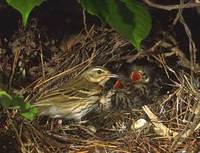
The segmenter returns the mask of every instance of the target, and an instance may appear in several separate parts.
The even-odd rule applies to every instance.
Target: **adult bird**
[[[90,68],[78,76],[70,80],[57,89],[49,92],[38,99],[33,105],[38,108],[39,114],[40,115],[51,116],[49,117],[56,118],[62,118],[73,119],[78,121],[82,121],[80,119],[93,110],[99,108],[97,107],[101,104],[100,101],[103,89],[105,84],[109,79],[113,77],[117,77],[117,75],[113,74],[111,74],[111,72],[105,68],[98,66],[100,67],[94,67]]]

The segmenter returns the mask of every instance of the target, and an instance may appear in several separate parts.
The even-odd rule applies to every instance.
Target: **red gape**
[[[140,82],[142,79],[142,73],[138,71],[133,71],[132,73],[131,71],[130,78],[133,82]]]
[[[117,89],[122,89],[123,87],[123,85],[120,80],[117,80],[114,85],[114,88]]]

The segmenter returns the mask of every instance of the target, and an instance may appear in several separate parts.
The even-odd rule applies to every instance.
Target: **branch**
[[[152,7],[159,9],[161,9],[169,11],[179,9],[189,8],[200,7],[200,3],[190,3],[190,2],[183,4],[169,5],[163,5],[154,3],[148,0],[143,0],[145,3]]]

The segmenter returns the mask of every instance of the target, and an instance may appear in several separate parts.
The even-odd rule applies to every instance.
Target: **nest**
[[[82,33],[69,39],[65,39],[61,42],[56,54],[52,54],[51,59],[47,64],[41,66],[42,72],[37,79],[23,90],[24,95],[27,95],[26,100],[32,102],[44,92],[58,87],[63,83],[74,77],[89,67],[95,65],[104,65],[116,73],[123,65],[130,64],[138,64],[143,65],[144,63],[154,65],[158,71],[162,71],[160,76],[164,83],[163,88],[165,89],[164,93],[157,95],[156,100],[145,105],[131,108],[119,111],[113,111],[110,113],[88,114],[85,119],[89,121],[80,125],[66,120],[66,123],[58,124],[59,120],[38,119],[31,123],[24,121],[18,121],[20,126],[16,131],[22,152],[110,152],[178,152],[176,151],[196,152],[200,149],[198,139],[200,106],[199,99],[198,72],[191,71],[192,75],[190,73],[190,63],[179,48],[174,38],[168,34],[162,35],[162,39],[150,42],[146,42],[150,47],[145,46],[143,52],[134,52],[134,48],[131,44],[120,37],[117,33],[112,30],[104,28],[96,28],[92,27],[88,32]],[[139,129],[136,124],[140,123],[141,119],[146,121],[144,125],[139,125]],[[176,59],[176,63],[170,64],[174,59]]]

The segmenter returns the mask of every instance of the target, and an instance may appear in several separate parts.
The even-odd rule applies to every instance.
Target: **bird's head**
[[[111,78],[117,78],[118,76],[119,75],[113,74],[108,70],[106,68],[100,67],[93,67],[91,68],[90,68],[86,71],[83,73],[83,76],[90,82],[97,83],[103,86],[106,82],[107,81]]]
[[[131,73],[130,73],[129,77],[132,81],[134,83],[141,83],[148,84],[150,82],[151,78],[150,79],[150,74],[149,70],[142,67],[136,66],[131,69]]]

